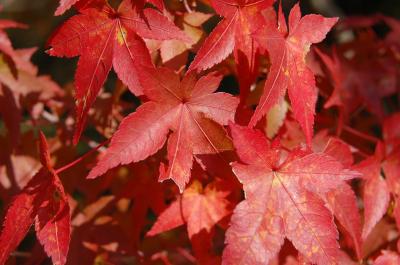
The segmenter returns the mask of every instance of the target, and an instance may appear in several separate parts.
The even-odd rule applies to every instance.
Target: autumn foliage
[[[3,218],[0,239],[0,264],[206,264],[247,265],[344,264],[400,265],[400,21],[380,14],[364,17],[330,18],[315,14],[302,15],[299,2],[284,13],[281,2],[271,0],[200,0],[196,1],[128,0],[60,0],[55,15],[74,14],[56,29],[47,41],[47,55],[58,57],[77,57],[76,72],[69,85],[61,87],[49,77],[41,75],[30,59],[35,49],[15,49],[5,30],[12,28],[26,29],[26,25],[9,20],[0,20],[0,208]]]

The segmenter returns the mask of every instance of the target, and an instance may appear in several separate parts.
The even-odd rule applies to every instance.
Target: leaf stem
[[[111,140],[109,139],[107,139],[94,148],[89,151],[80,157],[68,164],[60,168],[55,170],[56,174],[58,174],[74,166],[79,163],[92,154],[105,145]]]
[[[17,251],[12,252],[10,255],[16,257],[20,257],[27,258],[31,257],[31,253],[27,252]]]
[[[357,153],[365,159],[369,157],[371,156],[369,155],[363,151],[362,151],[359,149],[357,149],[356,152]]]
[[[374,136],[370,135],[364,133],[359,131],[352,128],[347,125],[344,125],[343,128],[343,130],[348,132],[363,139],[374,143],[378,143],[380,140],[380,139]]]
[[[196,258],[187,251],[186,249],[179,247],[178,249],[177,247],[177,252],[178,252],[184,257],[191,262],[194,263],[196,262]]]
[[[186,1],[188,0],[183,0],[184,6],[187,12],[189,13],[193,13],[193,11],[190,6],[188,2]]]

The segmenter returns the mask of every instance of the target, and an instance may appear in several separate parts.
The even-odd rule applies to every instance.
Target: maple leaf
[[[55,10],[55,15],[58,16],[63,14],[64,13],[74,5],[80,10],[88,7],[93,6],[93,3],[100,5],[105,3],[108,1],[106,0],[60,0],[59,6],[58,6],[56,12]],[[143,7],[146,2],[153,4],[156,7],[161,10],[165,7],[162,0],[140,0],[134,2],[135,5],[139,5],[140,3],[140,7]]]
[[[104,263],[119,263],[128,256],[134,256],[135,250],[133,249],[130,231],[126,231],[124,227],[132,225],[132,222],[125,222],[131,220],[132,217],[130,212],[123,213],[116,207],[117,200],[116,196],[111,195],[100,197],[86,206],[73,218],[72,223],[73,228],[68,260],[68,264],[92,264],[97,262]]]
[[[371,38],[367,43],[364,39],[362,42],[353,44],[354,45],[363,45],[366,51],[358,51],[355,57],[350,60],[346,59],[343,55],[339,55],[335,48],[331,58],[327,55],[316,49],[317,53],[326,67],[333,82],[334,89],[331,95],[325,104],[326,109],[333,106],[338,106],[347,121],[350,114],[362,105],[366,105],[367,109],[379,117],[384,117],[383,106],[381,102],[383,98],[395,93],[396,89],[395,87],[396,79],[394,75],[394,62],[389,58],[382,57],[380,54],[372,54],[381,47],[375,44],[376,40]],[[371,75],[371,72],[377,69],[379,69],[379,74]]]
[[[313,140],[312,150],[315,152],[322,152],[327,154],[333,157],[342,163],[346,167],[352,166],[354,161],[351,149],[349,145],[340,139],[329,135],[327,130],[323,130],[318,132],[315,136]]]
[[[332,94],[326,103],[325,107],[340,106],[340,110],[347,120],[354,111],[361,106],[365,107],[371,112],[380,118],[384,118],[384,105],[382,102],[383,98],[387,97],[397,92],[396,81],[396,61],[388,50],[396,49],[393,45],[390,35],[396,32],[394,26],[388,21],[379,15],[366,18],[364,17],[354,17],[344,20],[341,28],[347,30],[350,25],[353,31],[362,28],[358,33],[356,38],[352,41],[333,48],[331,57],[316,49],[316,51],[326,68],[331,80],[333,81],[333,90]],[[383,41],[372,29],[372,25],[385,21],[392,30]],[[351,57],[347,56],[349,51],[355,52]]]
[[[79,1],[80,0],[60,0],[59,7],[58,5],[56,12],[55,10],[55,14],[56,16],[61,15]]]
[[[385,143],[386,148],[388,152],[390,152],[394,150],[400,146],[400,113],[398,112],[388,117],[384,120],[383,127],[383,136]]]
[[[333,83],[333,89],[332,93],[326,102],[324,106],[325,108],[329,108],[335,106],[343,107],[345,99],[342,99],[341,91],[344,89],[342,87],[345,82],[344,81],[345,72],[342,68],[340,60],[338,55],[336,49],[333,50],[332,58],[331,58],[316,48],[315,51],[324,63],[325,67],[327,68],[330,73],[331,78]]]
[[[137,241],[139,244],[143,227],[148,224],[147,216],[149,210],[158,215],[166,208],[165,201],[165,185],[160,185],[157,180],[158,169],[156,163],[158,162],[152,162],[148,161],[132,164],[132,172],[135,172],[135,177],[128,182],[121,193],[121,197],[132,199],[133,204],[130,215],[132,216],[133,225],[130,225],[130,237]]]
[[[4,137],[0,138],[2,149],[2,154],[0,158],[0,185],[4,191],[1,195],[5,203],[10,202],[10,195],[14,195],[25,187],[32,177],[32,173],[36,173],[40,170],[41,166],[40,162],[36,159],[37,153],[37,146],[34,140],[35,138],[32,132],[21,134],[18,145],[14,150],[10,144],[13,144],[12,138]]]
[[[0,254],[0,264],[4,264],[10,254],[19,244],[25,236],[34,221],[36,214],[41,203],[44,199],[46,190],[40,183],[48,177],[48,175],[45,169],[41,169],[32,179],[17,197],[16,196],[9,207],[3,223],[3,229],[0,238],[0,246],[2,250]]]
[[[44,247],[46,253],[52,258],[53,264],[65,264],[66,262],[70,239],[70,210],[67,198],[65,194],[61,194],[64,198],[60,197],[60,191],[53,188],[49,193],[55,197],[51,199],[45,205],[38,209],[37,216],[35,220],[35,228],[38,240]]]
[[[376,265],[391,265],[400,264],[400,257],[398,254],[398,253],[391,251],[382,251],[382,254],[375,260],[373,264]]]
[[[73,142],[77,143],[82,132],[87,118],[87,112],[94,102],[110,71],[112,66],[118,76],[129,88],[136,95],[141,95],[142,91],[137,74],[144,67],[153,67],[149,52],[142,38],[163,40],[170,39],[177,39],[190,42],[189,38],[177,27],[159,12],[151,8],[146,8],[142,10],[133,9],[131,0],[124,0],[116,11],[105,3],[102,7],[81,9],[79,14],[70,19],[56,31],[48,43],[51,47],[48,53],[54,56],[65,56],[69,57],[80,56],[75,77],[77,108],[77,114],[76,129]]]
[[[3,121],[7,129],[8,138],[11,142],[11,146],[14,147],[18,144],[20,136],[20,123],[22,119],[22,116],[19,109],[14,97],[10,89],[0,83],[0,113]]]
[[[386,177],[387,185],[391,193],[395,199],[395,204],[394,215],[398,228],[400,228],[400,198],[399,200],[400,192],[400,147],[390,153],[382,164],[382,168]]]
[[[241,90],[242,98],[246,97],[251,84],[255,79],[258,73],[259,55],[259,48],[252,35],[265,21],[262,11],[268,8],[273,4],[274,0],[246,0],[246,1],[232,0],[228,1],[214,0],[211,2],[217,13],[225,18],[215,27],[203,44],[190,66],[189,70],[205,70],[222,61],[234,51],[234,56],[239,72],[238,76]]]
[[[61,183],[54,170],[50,165],[50,160],[48,148],[44,135],[40,133],[40,151],[42,167],[38,173],[32,178],[26,186],[13,200],[6,214],[3,225],[3,229],[0,236],[0,248],[2,251],[0,254],[0,264],[4,264],[12,251],[17,248],[19,244],[25,236],[34,222],[38,240],[44,247],[46,253],[51,257],[54,264],[59,265],[65,264],[70,240],[70,216],[68,200]]]
[[[31,94],[38,94],[39,100],[45,102],[50,99],[58,96],[62,96],[64,92],[49,76],[37,75],[36,76],[36,72],[32,72],[24,67],[17,66],[18,79],[16,78],[8,67],[4,67],[4,65],[0,65],[0,83],[2,83],[9,88],[13,93],[16,100],[20,101],[22,97],[27,97]],[[1,58],[0,61],[1,64]]]
[[[357,177],[358,173],[345,169],[339,161],[323,153],[311,153],[298,150],[291,152],[283,163],[278,150],[270,146],[264,135],[260,132],[252,129],[231,124],[230,126],[235,147],[240,158],[244,164],[236,162],[232,164],[233,171],[243,185],[245,196],[245,200],[238,204],[234,211],[229,229],[226,234],[226,243],[228,244],[223,253],[223,264],[267,264],[276,255],[283,244],[285,236],[290,240],[299,252],[312,262],[319,264],[336,264],[339,247],[337,241],[338,233],[333,220],[333,215],[325,205],[324,198],[328,192],[334,191],[343,184],[345,180]]]
[[[358,258],[361,259],[362,257],[361,220],[357,205],[357,200],[356,195],[348,183],[343,183],[334,190],[327,193],[325,200],[335,217],[344,228],[346,233],[350,236],[351,239]],[[334,158],[338,161],[345,167],[351,167],[353,163],[353,157],[349,145],[337,138],[329,136],[327,130],[321,131],[313,138],[313,152],[322,152]]]
[[[364,224],[363,228],[362,235],[364,241],[378,222],[383,216],[386,212],[390,199],[390,191],[387,183],[381,174],[381,164],[379,159],[373,156],[365,160],[358,164],[354,168],[363,174],[364,184],[363,190],[364,214]]]
[[[326,200],[332,212],[340,224],[344,227],[345,231],[349,236],[353,245],[358,258],[361,259],[362,257],[362,251],[361,220],[357,205],[357,199],[356,195],[349,184],[345,183],[339,185],[337,189],[328,193]]]
[[[202,230],[197,234],[190,238],[191,243],[192,247],[192,250],[196,259],[197,264],[212,265],[220,265],[221,263],[221,256],[215,254],[213,250],[215,232],[213,230],[210,234],[207,230]]]
[[[1,46],[0,49],[0,99],[1,103],[0,112],[8,131],[9,138],[13,144],[12,147],[17,147],[18,139],[20,135],[20,126],[22,110],[26,110],[30,112],[32,118],[35,119],[42,113],[42,108],[37,108],[37,106],[45,104],[50,107],[50,99],[64,95],[64,91],[48,76],[42,76],[38,75],[38,69],[30,61],[31,56],[36,48],[16,50],[12,48],[11,43],[5,45],[10,48],[7,51],[11,59],[11,65],[4,56],[1,56]],[[32,104],[23,104],[29,102],[31,98],[35,98]],[[0,43],[1,41],[1,31],[0,29]]]
[[[189,187],[185,189],[184,193],[165,210],[161,214],[152,228],[147,234],[149,236],[153,236],[172,229],[187,223],[187,229],[189,238],[191,238],[202,231],[203,229],[210,232],[214,225],[218,223],[221,219],[229,214],[229,203],[226,197],[229,193],[229,192],[222,190],[217,181],[207,185],[204,189],[200,181],[195,180]]]
[[[202,27],[203,24],[213,15],[199,12],[192,12],[190,13],[186,13],[181,16],[177,15],[175,17],[175,21],[178,26],[183,29],[186,34],[192,38],[193,42],[191,43],[185,43],[181,41],[177,40],[170,40],[162,41],[159,48],[160,50],[160,56],[165,67],[173,68],[177,70],[186,64],[189,55],[189,51],[198,49],[198,44],[206,35]]]
[[[400,158],[400,147],[399,149],[400,130],[399,123],[400,115],[397,113],[385,119],[383,126],[383,133],[385,144],[385,153],[379,153],[380,143],[378,144],[374,155],[365,159],[353,168],[362,173],[364,182],[363,187],[364,217],[364,223],[362,237],[365,241],[373,229],[385,214],[388,208],[392,194],[395,201],[393,213],[399,228],[400,226],[400,201],[398,197],[400,194]],[[383,172],[384,176],[380,173]]]
[[[84,9],[95,7],[101,7],[108,3],[108,0],[60,0],[59,6],[57,8],[55,12],[56,17],[57,16],[61,15],[71,8],[73,6],[79,11],[83,10]]]
[[[3,30],[14,28],[18,28],[22,29],[27,28],[27,26],[21,23],[16,22],[11,20],[1,20],[0,18],[0,59],[6,63],[10,67],[11,71],[15,77],[17,76],[16,69],[16,65],[18,60],[18,56],[14,49],[13,48],[11,42],[8,37],[5,31]]]
[[[289,32],[281,8],[279,8],[278,23],[278,27],[265,27],[256,33],[255,38],[258,42],[260,46],[267,49],[272,64],[265,85],[263,94],[253,116],[250,121],[249,126],[254,127],[259,120],[276,104],[282,101],[287,89],[291,102],[294,115],[296,119],[300,124],[306,136],[307,143],[310,145],[312,140],[315,108],[317,97],[317,90],[315,86],[314,74],[307,66],[305,60],[306,56],[309,51],[311,44],[321,42],[325,37],[327,33],[337,22],[339,18],[325,18],[319,15],[309,15],[301,17],[300,7],[297,3],[292,9],[289,16]]]
[[[133,113],[124,119],[111,140],[110,146],[104,156],[90,173],[88,178],[94,178],[119,165],[140,161],[157,152],[164,144],[170,130],[174,131],[169,137],[167,148],[168,153],[169,167],[165,175],[160,176],[160,180],[171,179],[176,183],[182,192],[185,185],[189,180],[193,161],[193,155],[206,154],[213,154],[232,149],[231,142],[222,126],[233,120],[238,101],[235,97],[225,93],[213,93],[217,88],[222,78],[213,72],[197,80],[194,73],[187,74],[181,82],[178,75],[168,68],[160,68],[156,69],[148,69],[141,77],[142,83],[145,84],[144,93],[150,100],[142,105]]]

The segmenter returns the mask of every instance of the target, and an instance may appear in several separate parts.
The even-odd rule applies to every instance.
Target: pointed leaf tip
[[[48,169],[52,168],[51,167],[51,160],[50,153],[47,141],[45,136],[43,132],[41,131],[39,131],[39,143],[40,161],[43,166]]]

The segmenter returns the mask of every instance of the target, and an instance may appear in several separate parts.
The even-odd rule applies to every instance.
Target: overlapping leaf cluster
[[[29,62],[34,49],[15,50],[4,29],[26,27],[10,20],[0,20],[0,113],[2,120],[0,139],[3,147],[0,158],[0,199],[5,204],[3,226],[0,236],[0,264],[44,264],[49,257],[54,264],[344,264],[396,264],[400,262],[398,232],[400,228],[400,144],[399,87],[400,21],[383,15],[337,19],[314,14],[302,16],[299,3],[294,5],[286,18],[281,4],[271,0],[149,1],[61,0],[55,14],[60,15],[72,8],[77,12],[53,32],[48,42],[48,55],[60,57],[79,57],[73,82],[62,89],[48,77],[38,75],[38,69]],[[212,16],[212,8],[221,19],[207,36],[203,24]],[[239,87],[238,94],[226,85],[227,77],[234,77]],[[109,74],[112,69],[118,78],[113,87]],[[330,42],[315,46],[326,38],[330,31]],[[35,138],[39,138],[39,155],[36,154]],[[378,32],[381,25],[388,28],[387,32]]]

